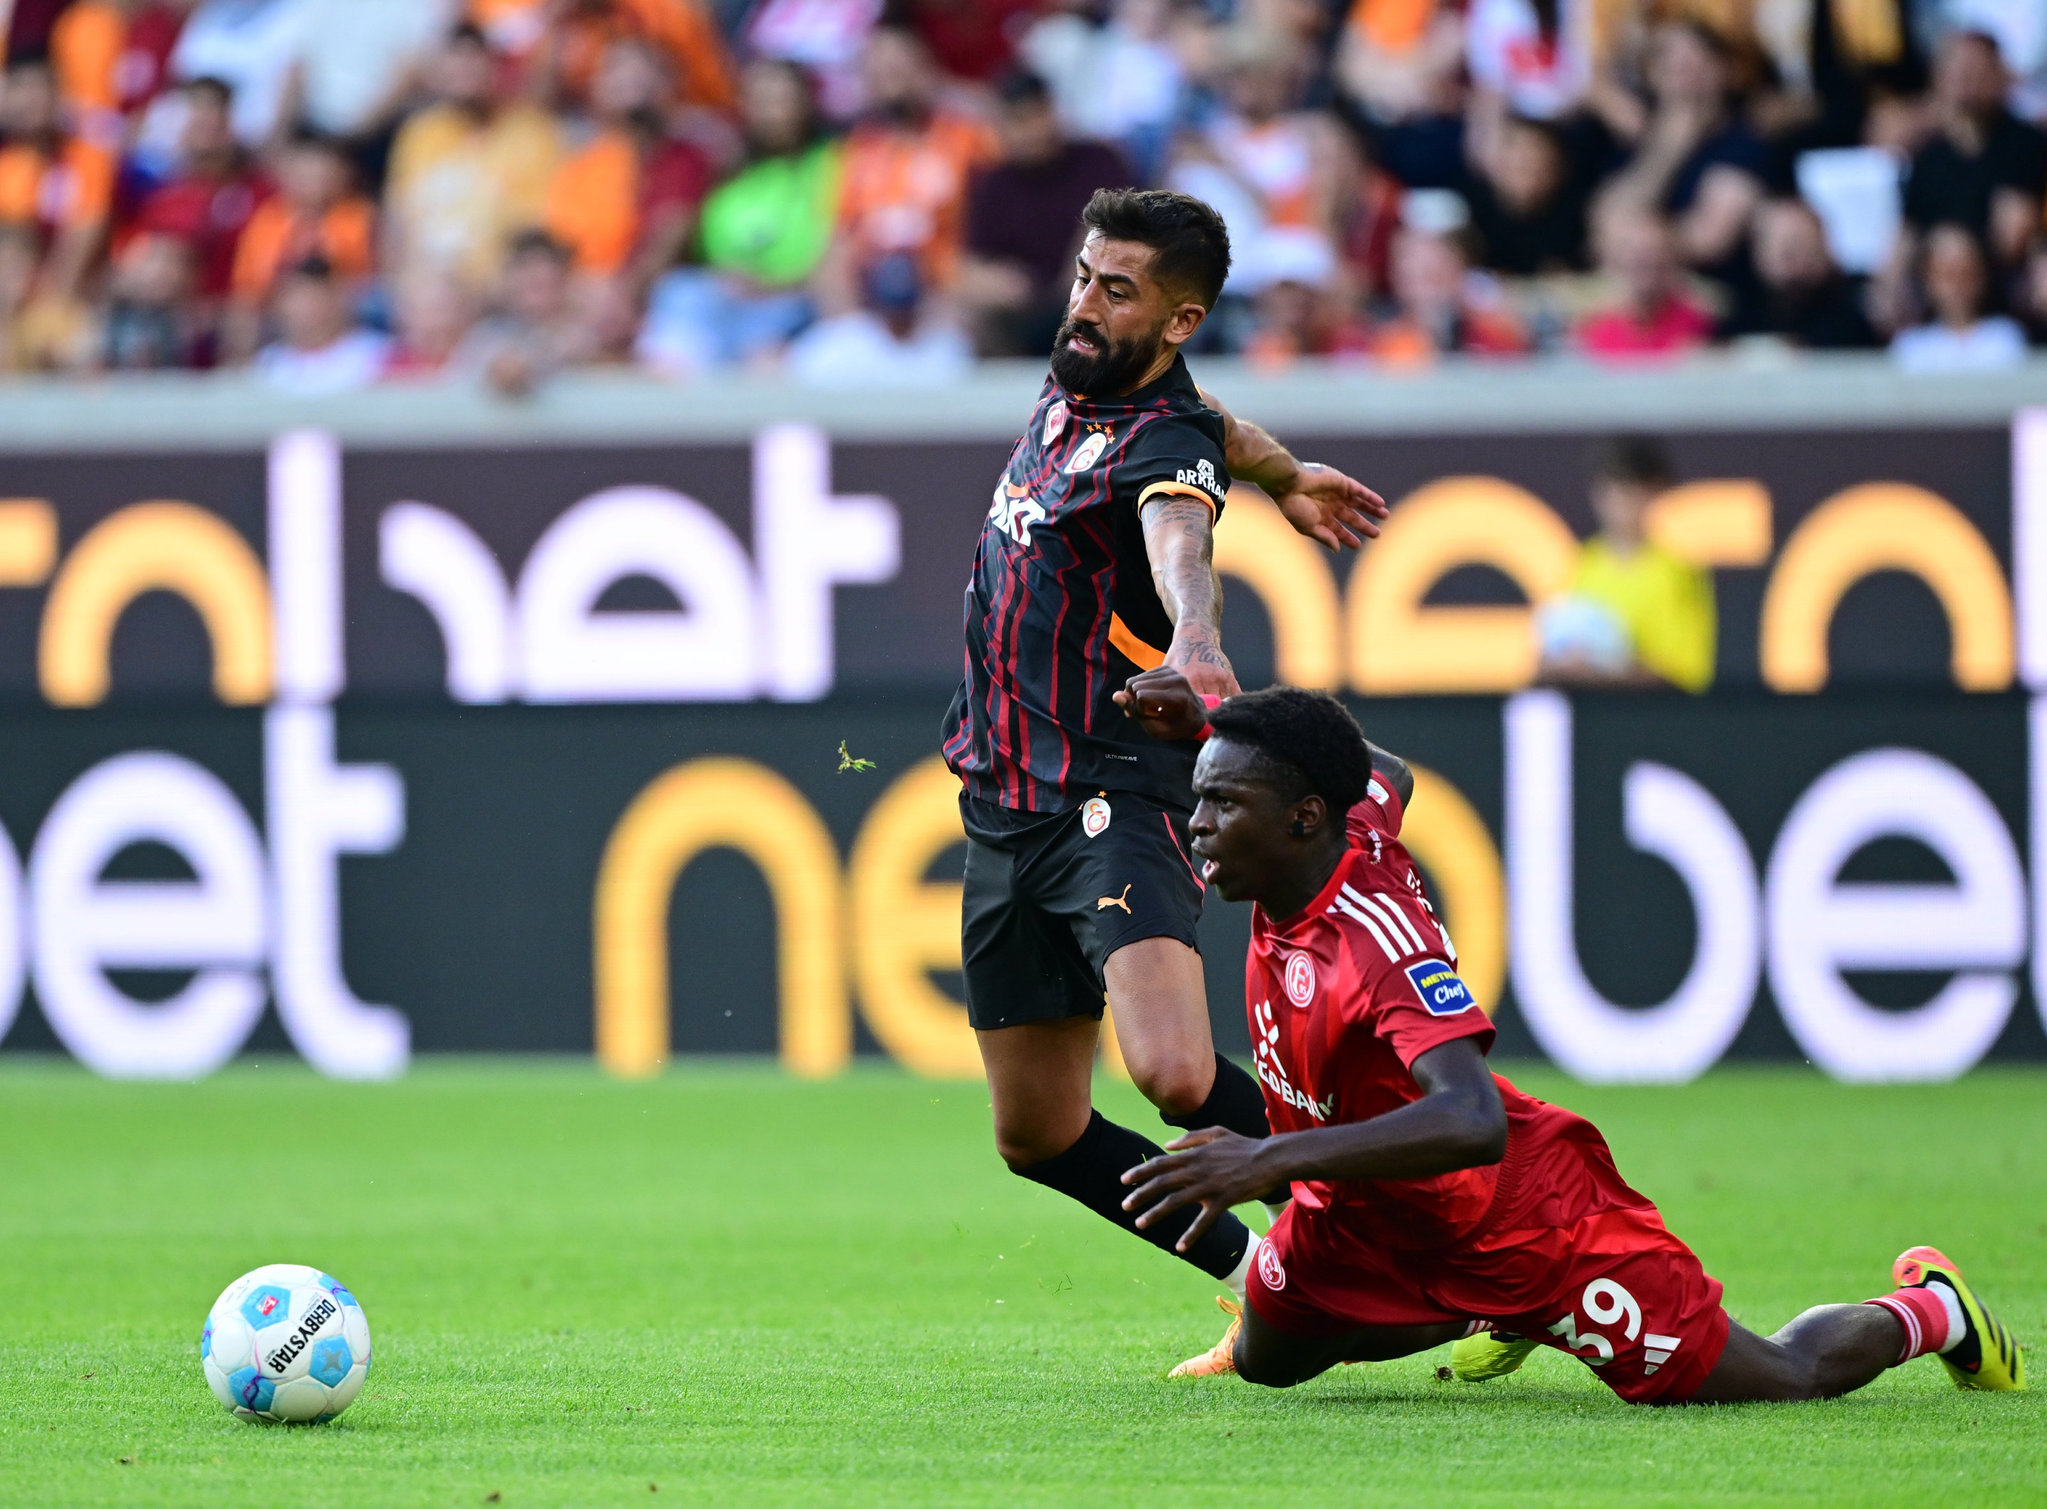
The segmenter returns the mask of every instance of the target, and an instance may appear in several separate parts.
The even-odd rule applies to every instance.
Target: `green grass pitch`
[[[1618,1405],[1572,1360],[1543,1353],[1519,1377],[1478,1387],[1435,1382],[1441,1354],[1337,1373],[1286,1394],[1227,1379],[1168,1384],[1163,1372],[1219,1334],[1213,1284],[1000,1168],[989,1146],[985,1090],[864,1068],[829,1084],[799,1084],[758,1065],[684,1066],[649,1084],[616,1084],[584,1064],[426,1063],[392,1086],[340,1086],[267,1061],[186,1086],[110,1085],[54,1064],[10,1060],[0,1085],[0,1503],[475,1505],[847,1503],[1480,1504],[2040,1503],[2047,1500],[2047,1396],[1959,1394],[1928,1359],[1830,1405],[1651,1411]],[[2047,1340],[2047,1074],[1997,1070],[1946,1087],[1845,1088],[1787,1069],[1722,1071],[1687,1089],[1590,1089],[1530,1070],[1524,1083],[1598,1120],[1629,1177],[1701,1253],[1739,1318],[1769,1330],[1809,1303],[1882,1293],[1892,1256],[1922,1239],[1947,1245],[2022,1339]],[[325,1265],[362,1296],[377,1344],[366,1392],[342,1420],[312,1429],[243,1425],[219,1410],[201,1379],[196,1345],[203,1314],[228,1279],[267,1260]],[[1128,1086],[1103,1085],[1105,1110],[1157,1132]]]

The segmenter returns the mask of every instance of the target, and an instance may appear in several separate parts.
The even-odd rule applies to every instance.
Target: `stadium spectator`
[[[1002,155],[997,162],[976,172],[969,186],[962,270],[958,293],[984,355],[1040,355],[1050,349],[1071,288],[1081,212],[1097,188],[1131,186],[1135,178],[1123,157],[1104,143],[1072,141],[1065,134],[1044,80],[1021,70],[1003,80],[998,125]]]
[[[183,122],[172,177],[144,197],[130,221],[129,230],[173,236],[186,242],[195,254],[194,295],[214,307],[229,294],[241,235],[270,189],[233,132],[230,88],[219,80],[199,79],[180,86]]]
[[[496,309],[474,328],[454,356],[454,368],[480,376],[490,387],[507,396],[521,396],[553,372],[591,360],[597,345],[592,335],[579,323],[571,295],[573,253],[542,229],[533,229],[515,236],[509,249]]]
[[[254,369],[265,384],[296,397],[327,397],[371,386],[383,373],[392,343],[389,337],[361,326],[354,317],[348,280],[326,258],[315,253],[284,267],[277,283],[273,309],[279,338],[258,353]]]
[[[357,144],[372,183],[378,180],[392,129],[417,95],[426,64],[457,14],[460,0],[299,0],[298,41],[288,74],[285,109],[290,123],[306,125],[322,133]]]
[[[49,35],[49,55],[71,120],[97,139],[111,143],[122,130],[124,121],[146,107],[168,82],[169,59],[191,4],[158,0],[74,0],[58,18]]]
[[[862,307],[816,323],[791,344],[787,367],[798,380],[820,386],[856,387],[939,386],[965,376],[971,368],[974,350],[964,333],[941,314],[937,305],[927,298],[918,261],[907,252],[896,252],[869,265],[862,278]]]
[[[1880,343],[1866,311],[1861,283],[1844,275],[1834,263],[1819,216],[1801,199],[1786,197],[1767,201],[1756,213],[1750,244],[1757,279],[1719,329],[1725,338],[1770,337],[1794,347],[1814,349],[1872,348]]]
[[[159,232],[147,232],[130,238],[115,259],[110,282],[110,298],[101,324],[99,366],[111,370],[185,369],[206,365],[209,354],[203,349],[207,334],[195,317],[192,297],[196,260],[191,244],[175,236]]]
[[[2026,327],[2030,343],[2035,347],[2047,346],[2047,233],[2035,237],[2017,283],[2014,302],[2018,316]]]
[[[1046,79],[1063,123],[1078,136],[1114,143],[1135,163],[1143,182],[1154,181],[1163,164],[1172,126],[1181,112],[1186,89],[1186,69],[1169,36],[1171,0],[1115,0],[1103,7],[1077,0],[1034,22],[1023,35],[1017,50],[1025,65]]]
[[[1693,693],[1706,691],[1714,678],[1717,628],[1714,590],[1708,573],[1677,558],[1647,537],[1647,507],[1672,484],[1673,472],[1661,446],[1637,436],[1610,441],[1596,467],[1590,496],[1598,532],[1581,546],[1566,593],[1541,607],[1538,616],[1542,679],[1553,684],[1649,688],[1668,685]]]
[[[951,76],[979,84],[992,84],[1014,66],[1016,40],[1024,25],[1040,7],[1040,0],[899,0],[903,20],[918,34],[939,66]]]
[[[1357,360],[1369,352],[1374,334],[1370,326],[1356,314],[1349,301],[1330,291],[1334,269],[1326,264],[1287,271],[1263,288],[1253,303],[1253,324],[1243,341],[1243,357],[1255,367],[1279,371],[1303,356]]]
[[[209,76],[224,81],[232,91],[236,132],[245,145],[259,149],[293,125],[285,108],[291,75],[303,44],[303,0],[199,0],[183,27],[170,59],[172,77],[185,81]]]
[[[741,169],[706,197],[698,237],[703,266],[672,269],[655,283],[637,350],[642,362],[671,375],[684,376],[755,362],[778,349],[814,318],[814,302],[807,286],[831,242],[842,170],[840,148],[823,133],[814,86],[804,69],[786,61],[758,60],[741,77],[740,102],[746,157]]]
[[[1595,235],[1601,272],[1620,298],[1587,314],[1577,325],[1576,344],[1591,356],[1612,360],[1633,360],[1674,356],[1709,340],[1714,320],[1688,292],[1671,223],[1655,211],[1623,202],[1608,207],[1598,218]]]
[[[838,233],[831,270],[834,302],[844,307],[877,263],[899,252],[914,257],[923,286],[949,290],[957,270],[964,224],[966,188],[972,171],[995,155],[990,128],[940,101],[941,80],[923,43],[910,31],[887,26],[872,33],[861,60],[865,102],[862,118],[846,139]]]
[[[399,283],[395,299],[396,339],[388,353],[382,376],[387,379],[412,380],[435,378],[447,370],[477,319],[475,294],[453,271],[443,268],[423,267]]]
[[[1292,35],[1242,24],[1224,36],[1221,53],[1224,106],[1202,129],[1182,137],[1166,184],[1203,199],[1219,210],[1229,230],[1233,254],[1230,291],[1252,296],[1275,279],[1279,258],[1289,267],[1299,265],[1296,245],[1334,250],[1357,176],[1356,155],[1330,115],[1300,108],[1305,69],[1303,51]]]
[[[1474,92],[1475,125],[1510,113],[1543,120],[1561,120],[1581,110],[1594,83],[1593,30],[1595,0],[1471,0],[1465,24],[1465,62]]]
[[[1507,276],[1524,277],[1583,271],[1587,262],[1586,204],[1559,134],[1552,124],[1511,115],[1500,123],[1489,162],[1474,167],[1465,189],[1480,245],[1482,265]]]
[[[712,168],[699,148],[668,134],[666,113],[671,87],[661,55],[643,41],[629,38],[609,44],[590,90],[590,105],[596,136],[558,165],[547,188],[544,223],[552,235],[574,252],[578,269],[589,276],[624,276],[632,288],[642,289],[681,254],[694,230],[698,212],[712,181]]]
[[[824,112],[835,122],[851,121],[861,110],[864,97],[861,62],[870,36],[884,14],[884,0],[763,0],[748,13],[742,35],[748,50],[755,56],[800,64],[819,78]]]
[[[703,109],[728,112],[734,104],[734,86],[722,35],[701,0],[542,0],[527,7],[541,11],[541,31],[533,54],[539,88],[569,107],[602,113],[596,97],[601,78],[620,43],[638,43],[659,59],[678,103]],[[509,6],[498,5],[500,25]]]
[[[1453,187],[1463,174],[1465,88],[1463,19],[1457,7],[1434,0],[1352,0],[1340,34],[1335,65],[1339,83],[1367,123],[1375,157],[1402,182],[1415,187]]]
[[[1945,38],[1936,57],[1932,103],[1936,129],[1930,140],[1914,155],[1905,186],[1904,212],[1907,222],[1921,233],[1946,222],[1967,227],[1989,248],[2001,266],[2015,265],[2041,219],[2043,189],[2047,191],[2047,135],[2012,115],[2005,102],[2009,79],[1994,39],[1983,32],[1960,32]]]
[[[545,214],[548,187],[561,155],[560,129],[553,116],[529,103],[505,97],[499,87],[499,61],[482,31],[464,24],[445,41],[427,71],[434,101],[407,120],[393,143],[384,198],[387,267],[400,277],[431,271],[453,271],[473,293],[485,294],[498,284],[506,244],[515,232],[540,224]]]
[[[1905,370],[1917,372],[1973,371],[2015,365],[2025,360],[2026,336],[2018,323],[2006,315],[1989,312],[1994,289],[1988,252],[1974,227],[1952,223],[1935,226],[1925,238],[1920,258],[1920,286],[1930,319],[1896,334],[1891,344],[1892,358]]]
[[[0,373],[49,372],[71,370],[88,364],[91,353],[91,325],[85,309],[78,302],[38,297],[37,288],[41,262],[41,238],[32,225],[0,222]]]
[[[12,62],[0,76],[0,190],[0,223],[27,226],[36,231],[43,251],[35,294],[37,302],[67,303],[78,296],[95,259],[104,248],[112,204],[116,164],[109,149],[65,130],[61,123],[55,77],[46,62],[25,59]]]
[[[1660,25],[1651,36],[1647,70],[1651,107],[1627,165],[1603,188],[1603,197],[1655,209],[1670,217],[1683,262],[1730,283],[1739,278],[1742,245],[1753,211],[1763,196],[1771,166],[1767,147],[1746,125],[1735,106],[1728,45],[1709,25],[1687,19]]]
[[[235,257],[226,338],[230,359],[244,359],[254,349],[259,320],[283,269],[317,256],[331,277],[355,286],[370,275],[374,266],[375,211],[372,203],[354,191],[352,165],[338,142],[309,131],[297,132],[277,154],[277,193],[259,205],[240,234]]]
[[[1491,279],[1473,274],[1469,252],[1470,216],[1465,204],[1452,190],[1418,190],[1407,196],[1391,256],[1392,315],[1374,328],[1369,347],[1372,357],[1388,366],[1423,367],[1445,354],[1512,355],[1528,350],[1528,338],[1505,307]]]

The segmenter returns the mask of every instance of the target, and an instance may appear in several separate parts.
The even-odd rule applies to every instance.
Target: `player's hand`
[[[1280,1182],[1271,1171],[1260,1169],[1258,1158],[1269,1142],[1246,1138],[1220,1127],[1187,1133],[1167,1144],[1168,1152],[1124,1173],[1122,1183],[1137,1186],[1123,1202],[1124,1210],[1138,1212],[1136,1225],[1143,1230],[1185,1206],[1200,1204],[1200,1212],[1178,1240],[1174,1250],[1184,1254],[1231,1208],[1260,1196]]]
[[[1188,625],[1177,630],[1167,652],[1163,668],[1182,675],[1197,696],[1232,697],[1241,691],[1230,662],[1210,628]]]
[[[1162,666],[1140,672],[1126,683],[1125,688],[1114,693],[1113,700],[1126,716],[1136,720],[1152,737],[1169,742],[1195,738],[1207,722],[1207,707],[1184,674],[1170,667]]]
[[[1322,463],[1301,462],[1291,487],[1273,498],[1285,518],[1299,534],[1314,539],[1333,550],[1360,548],[1364,538],[1378,537],[1380,530],[1377,521],[1388,516],[1389,507],[1378,493],[1343,473]]]

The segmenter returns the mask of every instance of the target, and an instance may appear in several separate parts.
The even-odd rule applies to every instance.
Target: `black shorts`
[[[962,916],[963,965],[969,1020],[976,1030],[1104,1014],[1104,963],[1115,950],[1144,939],[1167,936],[1194,948],[1205,891],[1192,862],[1185,814],[1141,795],[1113,792],[1054,815],[1006,809],[962,794],[961,813],[968,841]]]

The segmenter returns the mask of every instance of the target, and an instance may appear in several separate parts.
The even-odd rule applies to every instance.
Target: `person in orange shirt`
[[[67,134],[59,124],[59,104],[55,78],[46,62],[24,59],[13,62],[0,77],[0,187],[0,223],[32,227],[45,249],[37,295],[63,302],[74,297],[104,244],[114,187],[116,164],[112,152],[79,136]]]
[[[592,88],[592,111],[600,129],[596,138],[557,167],[547,191],[544,227],[573,252],[579,272],[605,278],[623,274],[635,296],[685,250],[713,176],[708,163],[694,147],[667,135],[665,111],[670,89],[661,57],[645,42],[629,39],[610,44]]]
[[[89,133],[114,145],[123,117],[132,115],[153,100],[167,82],[167,62],[189,7],[164,0],[75,0],[56,21],[49,38],[49,54],[64,105]]]
[[[559,90],[566,103],[579,104],[589,99],[606,47],[623,37],[644,40],[663,55],[675,79],[680,103],[729,112],[735,107],[736,93],[732,67],[717,22],[700,0],[469,0],[467,19],[485,32],[495,47],[523,63],[529,59],[538,65],[539,84]]]
[[[248,221],[237,246],[231,283],[232,301],[228,332],[229,355],[242,359],[253,352],[262,311],[281,271],[310,257],[322,258],[344,285],[353,285],[373,272],[375,215],[373,204],[354,191],[351,164],[338,142],[303,130],[287,141],[276,162],[277,194],[260,205]]]
[[[924,43],[910,30],[885,25],[873,31],[862,58],[864,112],[846,142],[837,234],[829,283],[843,306],[854,302],[847,295],[875,262],[899,252],[914,256],[927,288],[949,290],[960,262],[968,183],[973,170],[996,159],[999,144],[991,127],[939,103],[940,78]]]

